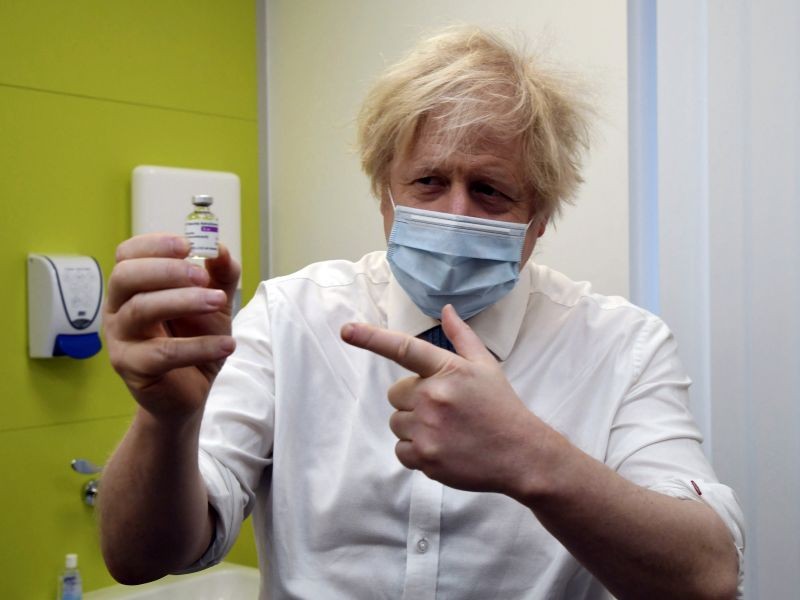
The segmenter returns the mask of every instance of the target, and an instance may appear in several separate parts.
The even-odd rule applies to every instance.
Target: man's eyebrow
[[[422,169],[439,170],[446,170],[452,167],[448,157],[428,157],[424,156],[409,161],[409,168],[416,170]],[[500,160],[487,159],[472,166],[470,170],[474,170],[480,173],[484,172],[492,174],[514,177],[514,169],[507,166]]]
[[[409,168],[417,170],[422,169],[441,169],[446,167],[447,161],[447,157],[442,157],[438,158],[429,156],[423,156],[409,160]]]
[[[485,175],[490,177],[515,180],[517,179],[514,170],[501,165],[491,164],[476,166],[475,171],[480,175]]]
[[[492,181],[506,185],[512,185],[516,188],[521,188],[523,186],[521,177],[513,170],[502,165],[495,164],[481,165],[475,169],[476,174],[479,178],[483,177]]]

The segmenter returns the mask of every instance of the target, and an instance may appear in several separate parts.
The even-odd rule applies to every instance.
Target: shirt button
[[[429,542],[424,537],[417,542],[416,546],[419,553],[426,553],[429,548]]]

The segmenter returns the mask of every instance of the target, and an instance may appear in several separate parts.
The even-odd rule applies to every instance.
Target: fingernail
[[[189,264],[189,271],[188,275],[191,282],[197,285],[205,285],[207,281],[207,275],[204,269],[194,265]]]
[[[234,351],[236,346],[235,341],[232,337],[223,337],[219,343],[219,347],[221,351],[229,354]]]
[[[349,341],[352,337],[354,328],[352,324],[349,323],[344,325],[341,329],[340,335],[344,341]]]
[[[189,245],[188,240],[182,237],[176,237],[172,239],[172,248],[174,253],[179,256],[184,256],[188,253],[189,249]]]
[[[207,290],[205,294],[205,300],[208,305],[213,307],[217,307],[224,304],[227,299],[226,293],[221,290]]]

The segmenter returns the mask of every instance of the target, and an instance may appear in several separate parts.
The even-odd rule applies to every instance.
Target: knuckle
[[[103,298],[101,310],[104,323],[108,323],[108,320],[113,318],[114,315],[107,292]]]
[[[125,261],[118,261],[114,266],[109,276],[108,283],[109,287],[113,287],[117,285],[124,277],[125,273],[127,270],[127,266]]]
[[[110,360],[112,367],[119,376],[130,386],[135,387],[137,379],[141,377],[145,370],[142,366],[135,364],[135,357],[136,353],[130,344],[118,343],[111,343],[108,348]]]
[[[175,339],[171,338],[161,338],[157,347],[157,352],[161,362],[170,364],[176,361],[179,355],[179,349]]]
[[[190,271],[188,262],[183,265],[181,261],[171,260],[163,260],[156,263],[159,274],[158,273],[158,278],[164,281],[181,281],[186,280]]]
[[[439,411],[434,409],[432,410],[423,406],[417,409],[419,416],[420,423],[430,430],[437,430],[441,429],[444,423],[444,419]]]
[[[423,388],[422,393],[426,402],[439,409],[447,408],[453,404],[454,392],[450,383],[441,379],[430,379],[426,381],[427,385]]]
[[[107,347],[110,363],[115,372],[122,375],[125,370],[124,354],[119,347],[118,344],[112,343],[107,343]]]
[[[411,450],[407,442],[398,441],[395,446],[395,454],[402,465],[407,468],[412,469],[416,468],[416,463],[413,458]]]
[[[119,263],[125,259],[125,248],[128,242],[124,241],[117,245],[115,252],[115,262]]]
[[[142,294],[136,294],[127,301],[124,306],[128,319],[133,322],[140,322],[144,319],[146,312],[145,303]]]
[[[376,332],[370,328],[357,328],[356,330],[362,337],[362,343],[363,347],[372,349],[375,346]]]
[[[469,370],[466,366],[464,360],[457,360],[456,355],[451,355],[443,364],[439,370],[444,374],[459,377],[465,377],[469,375]]]
[[[420,458],[421,463],[427,466],[434,466],[439,463],[441,456],[441,446],[433,440],[426,437],[422,437],[414,441],[417,453]]]
[[[413,338],[406,336],[404,336],[397,350],[397,355],[398,359],[402,362],[407,358],[410,353],[411,346]]]
[[[207,285],[210,280],[210,276],[205,268],[197,266],[180,259],[168,260],[164,266],[163,275],[169,287],[179,287],[199,285]]]
[[[389,421],[389,426],[390,430],[396,437],[400,438],[399,424],[393,414]]]
[[[410,469],[423,470],[427,468],[427,465],[423,457],[420,455],[418,446],[415,441],[399,441],[396,445],[396,454],[401,463],[406,467]]]
[[[391,405],[397,407],[399,402],[403,399],[404,392],[396,383],[387,392],[387,398],[390,404]]]

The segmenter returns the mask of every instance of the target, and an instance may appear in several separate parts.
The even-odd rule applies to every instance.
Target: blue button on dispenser
[[[102,346],[100,338],[97,333],[75,335],[71,334],[61,334],[57,335],[53,352],[53,356],[67,356],[78,359],[84,359],[93,356],[99,352]]]

